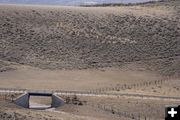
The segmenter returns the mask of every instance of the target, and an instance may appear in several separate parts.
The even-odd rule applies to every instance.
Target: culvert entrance
[[[65,103],[64,100],[55,94],[51,92],[41,92],[36,91],[32,92],[28,92],[20,96],[15,100],[15,104],[16,104],[25,108],[43,109],[51,108],[55,108],[59,107]],[[49,101],[49,105],[48,103]]]
[[[51,96],[30,96],[29,99],[29,108],[34,109],[46,109],[51,108],[52,98]]]

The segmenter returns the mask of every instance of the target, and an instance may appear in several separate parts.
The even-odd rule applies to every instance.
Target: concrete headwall
[[[54,94],[52,96],[52,102],[51,107],[55,108],[61,106],[65,103],[64,100]]]
[[[26,93],[22,95],[15,100],[15,104],[16,104],[25,108],[29,108],[29,95],[30,94]]]

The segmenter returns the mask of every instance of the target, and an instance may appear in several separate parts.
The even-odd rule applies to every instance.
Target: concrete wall
[[[20,106],[25,108],[29,108],[29,95],[30,94],[26,93],[22,95],[15,100],[15,104],[19,105]]]
[[[65,104],[64,100],[54,94],[52,96],[52,102],[51,107],[55,108],[63,105],[64,104]]]

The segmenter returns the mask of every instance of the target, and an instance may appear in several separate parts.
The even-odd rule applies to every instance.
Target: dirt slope
[[[94,7],[90,8],[80,7],[61,7],[39,6],[4,5],[0,5],[0,60],[8,61],[47,69],[82,69],[91,68],[114,67],[120,67],[128,62],[142,61],[140,63],[147,69],[166,75],[173,75],[179,73],[180,69],[179,65],[180,63],[179,59],[180,51],[180,35],[179,2],[168,2],[164,5],[135,6],[113,7],[100,7],[96,8]]]

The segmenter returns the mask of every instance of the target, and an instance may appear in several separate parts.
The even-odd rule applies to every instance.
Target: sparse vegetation
[[[47,69],[84,69],[91,68],[114,67],[121,66],[128,62],[142,61],[142,64],[147,64],[147,69],[154,70],[165,75],[173,75],[179,72],[179,67],[173,68],[179,64],[179,57],[180,45],[179,38],[180,32],[178,14],[172,13],[171,17],[151,16],[152,15],[140,16],[126,14],[124,15],[116,13],[111,13],[107,14],[104,12],[99,11],[102,15],[95,14],[93,8],[83,8],[86,9],[93,9],[89,12],[75,10],[74,12],[69,9],[65,10],[52,9],[46,9],[42,8],[38,9],[20,7],[15,10],[10,6],[8,6],[9,10],[4,11],[2,6],[0,12],[0,27],[1,34],[0,41],[0,58],[3,60],[34,66]],[[168,60],[170,65],[164,64]],[[150,61],[151,60],[150,64],[146,61]]]
[[[20,120],[40,120],[58,120],[62,119],[85,120],[90,120],[94,119],[103,120],[120,120],[130,120],[151,119],[160,120],[164,119],[164,106],[168,104],[180,104],[179,96],[180,56],[180,4],[179,0],[165,1],[123,5],[121,4],[107,4],[90,6],[76,7],[38,6],[6,5],[0,5],[0,87],[12,87],[26,89],[45,89],[59,91],[75,92],[99,95],[98,97],[86,96],[63,96],[66,102],[64,106],[55,110],[42,111],[26,110],[11,103],[20,94],[0,94],[0,119],[7,120],[15,119]],[[131,96],[130,98],[123,96],[110,97],[112,94],[139,94],[151,96],[167,97],[167,99],[149,99]],[[169,97],[176,97],[176,100],[167,100]],[[104,93],[106,97],[100,95]]]

